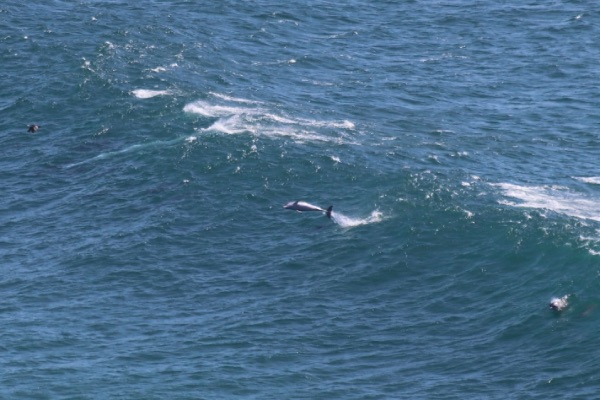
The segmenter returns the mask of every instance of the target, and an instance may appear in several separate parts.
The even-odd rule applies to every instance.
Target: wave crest
[[[195,101],[185,105],[183,109],[185,112],[217,119],[209,127],[200,129],[204,131],[215,131],[228,134],[250,133],[273,137],[288,137],[298,141],[317,141],[340,142],[346,131],[355,129],[355,124],[348,120],[336,121],[320,120],[292,117],[288,115],[273,112],[265,103],[211,92],[209,99]],[[325,132],[320,132],[321,129],[335,130],[337,133]]]
[[[547,210],[572,217],[580,219],[594,220],[600,222],[600,212],[598,209],[598,199],[587,197],[566,187],[550,185],[538,186],[523,186],[515,184],[505,183],[492,185],[500,188],[505,196],[510,198],[517,199],[519,202],[507,201],[501,201],[501,203],[511,206],[538,209]]]

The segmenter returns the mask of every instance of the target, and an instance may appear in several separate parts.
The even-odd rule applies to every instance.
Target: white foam
[[[253,132],[254,128],[251,126],[243,124],[241,119],[239,115],[234,115],[227,118],[222,118],[213,123],[210,127],[202,129],[202,131],[214,131],[221,132],[227,134],[237,134],[247,132]]]
[[[574,179],[578,180],[585,183],[594,184],[600,185],[600,177],[574,177]]]
[[[507,201],[498,201],[502,204],[518,207],[531,208],[550,211],[581,219],[593,220],[600,222],[600,210],[598,207],[598,199],[589,198],[580,193],[575,192],[563,186],[524,186],[506,183],[492,185],[500,188],[506,197],[517,199],[519,202]]]
[[[299,119],[294,121],[294,123],[317,127],[333,128],[353,130],[355,129],[355,124],[350,121],[346,120],[342,121],[324,121],[308,119]]]
[[[265,117],[274,121],[277,122],[285,124],[298,124],[298,121],[280,116],[273,114],[268,113],[264,115],[266,116]]]
[[[314,132],[305,130],[299,130],[287,127],[267,129],[261,132],[270,137],[287,137],[295,140],[299,142],[313,141],[330,142],[334,139],[325,136],[319,135]]]
[[[334,222],[340,226],[346,228],[350,228],[358,226],[381,222],[383,219],[383,214],[378,210],[374,210],[368,217],[364,218],[355,218],[346,216],[337,212],[332,212],[331,217]]]
[[[354,129],[354,124],[349,121],[324,121],[309,119],[295,118],[279,113],[273,113],[263,102],[234,97],[218,93],[210,92],[209,100],[198,100],[184,106],[183,111],[217,119],[210,127],[199,129],[203,131],[216,131],[228,134],[249,133],[272,137],[288,137],[298,141],[318,141],[337,142],[341,141],[341,136],[323,135],[319,134],[315,128],[321,128],[326,127],[331,128]]]
[[[273,121],[290,126],[298,126],[294,134],[287,134],[290,132],[289,128],[284,129],[281,136],[290,136],[295,137],[299,136],[309,140],[313,139],[321,141],[333,141],[334,139],[314,133],[312,130],[304,129],[305,126],[310,129],[315,128],[331,128],[354,129],[354,124],[348,121],[340,122],[321,121],[306,119],[292,119],[272,114],[265,114],[265,117]]]
[[[252,115],[258,113],[257,110],[248,108],[231,106],[223,105],[217,105],[211,104],[207,102],[199,100],[184,106],[184,112],[199,114],[208,117],[227,117],[235,115],[248,114]]]
[[[233,97],[226,95],[218,93],[213,92],[209,92],[209,94],[215,97],[222,99],[226,101],[241,103],[250,104],[262,104],[261,102],[257,101],[240,98]]]
[[[583,246],[587,248],[589,253],[596,256],[600,255],[600,251],[597,249],[600,249],[600,229],[595,230],[595,235],[580,235],[578,239],[581,242]]]
[[[301,142],[308,141],[331,141],[332,139],[328,137],[319,135],[313,132],[309,131],[294,129],[286,126],[276,127],[270,127],[262,126],[258,123],[254,122],[252,118],[244,118],[244,115],[231,115],[231,116],[220,118],[207,128],[199,129],[204,132],[216,131],[226,134],[236,134],[247,133],[258,134],[269,137],[287,137]]]
[[[146,99],[151,98],[158,96],[165,95],[172,95],[171,91],[167,90],[156,90],[140,89],[136,89],[131,92],[135,97],[142,99]]]

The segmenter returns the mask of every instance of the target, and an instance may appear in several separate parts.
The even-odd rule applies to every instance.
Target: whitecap
[[[271,112],[262,102],[234,97],[218,93],[210,92],[209,100],[199,100],[186,104],[183,109],[184,112],[196,114],[206,117],[218,119],[207,128],[201,128],[200,131],[216,131],[228,134],[247,133],[257,134],[270,137],[289,137],[297,141],[325,141],[330,142],[334,141],[341,142],[340,136],[333,137],[329,135],[319,135],[317,128],[326,127],[330,128],[355,129],[354,123],[346,120],[340,121],[323,121],[290,117],[285,114]]]
[[[507,183],[501,183],[492,185],[500,188],[503,192],[504,196],[518,200],[518,202],[509,202],[501,199],[498,203],[517,207],[530,208],[550,211],[576,218],[596,221],[600,222],[600,211],[598,208],[598,199],[594,199],[573,191],[566,187],[553,185],[549,186],[525,186]]]
[[[578,180],[585,183],[600,185],[600,177],[574,177],[574,179]]]
[[[269,119],[274,121],[277,122],[285,124],[297,124],[299,123],[295,120],[294,120],[280,116],[274,114],[266,113],[264,116]]]
[[[216,105],[200,100],[190,103],[186,105],[183,110],[190,113],[199,114],[208,117],[220,117],[244,114],[256,114],[257,110],[247,108],[231,106],[221,105]]]
[[[207,128],[203,128],[202,131],[215,131],[227,134],[237,134],[247,132],[253,132],[254,130],[252,126],[243,124],[241,119],[239,115],[234,115],[227,118],[222,118],[216,121],[210,126]]]
[[[295,123],[316,127],[335,128],[342,129],[355,130],[355,124],[350,121],[346,120],[340,121],[326,121],[307,119],[299,119],[294,121],[297,122]]]
[[[152,98],[157,96],[166,95],[170,95],[172,91],[166,90],[156,90],[140,89],[136,89],[131,92],[135,97],[136,97],[140,99],[145,99]]]

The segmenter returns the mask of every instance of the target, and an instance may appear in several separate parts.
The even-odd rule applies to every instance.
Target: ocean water
[[[0,177],[3,186],[0,201],[0,397],[6,399],[501,399],[596,398],[600,389],[600,337],[600,164],[600,4],[572,0],[440,1],[245,1],[5,0],[0,5]],[[295,199],[334,209],[331,220],[319,212],[294,212],[282,207]],[[560,312],[549,309],[550,299],[569,295],[569,306]],[[33,123],[42,126],[36,134],[26,132]]]

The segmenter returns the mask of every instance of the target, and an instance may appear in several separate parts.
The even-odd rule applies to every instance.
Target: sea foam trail
[[[64,168],[68,169],[96,161],[123,154],[131,152],[137,150],[161,145],[166,146],[172,145],[180,142],[184,140],[189,143],[196,140],[194,136],[194,140],[187,136],[184,138],[179,138],[168,141],[156,141],[147,143],[139,144],[135,144],[127,147],[123,149],[99,154],[91,158],[78,162],[66,165]]]
[[[600,211],[597,204],[600,200],[584,196],[566,187],[560,186],[524,186],[506,183],[492,185],[502,189],[504,196],[519,200],[519,202],[505,201],[500,201],[500,203],[516,207],[531,208],[536,209],[547,210],[572,217],[583,219],[592,220],[600,222]]]
[[[331,218],[335,223],[344,228],[351,228],[364,225],[381,222],[383,219],[383,214],[378,210],[374,210],[368,217],[364,218],[356,218],[347,216],[338,212],[332,212]]]

